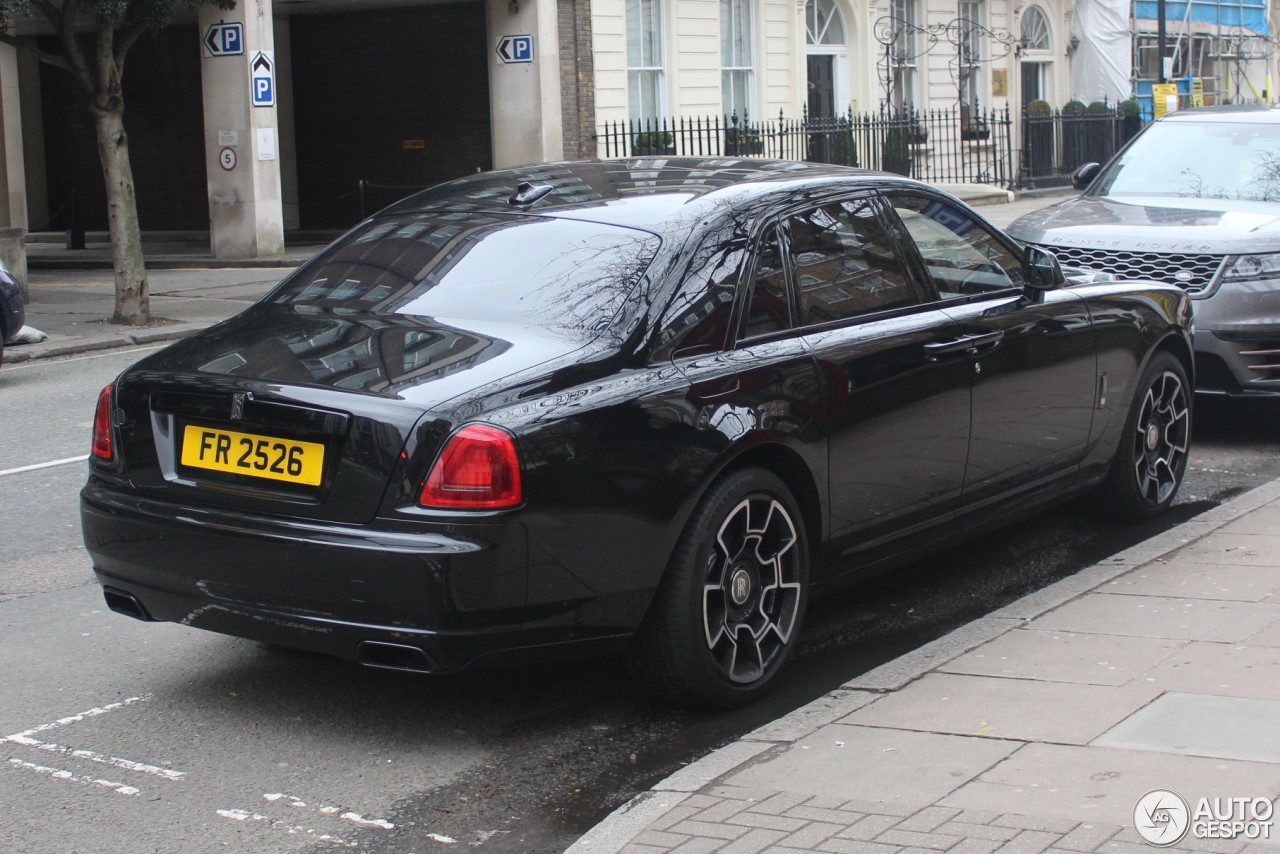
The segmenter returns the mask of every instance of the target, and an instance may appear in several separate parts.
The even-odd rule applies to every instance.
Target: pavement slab
[[[1016,629],[940,667],[942,672],[950,673],[1103,685],[1123,685],[1138,677],[1182,647],[1186,642],[1175,640],[1025,629]]]
[[[1166,693],[1097,739],[1094,744],[1103,746],[1280,764],[1280,730],[1275,725],[1280,719],[1280,700],[1176,693]]]
[[[1041,741],[1064,744],[1086,744],[1151,701],[1159,694],[1155,686],[1143,683],[1127,687],[1107,686],[936,673],[931,673],[901,690],[849,715],[842,723],[1025,741]],[[1071,715],[1061,714],[1060,709],[1072,709]]]
[[[1135,805],[1143,794],[1158,789],[1173,790],[1187,799],[1218,795],[1274,797],[1280,790],[1280,765],[1246,761],[1215,759],[1114,747],[1029,744],[989,771],[940,800],[939,804],[964,809],[999,810],[1016,804],[1019,812],[1059,819],[1131,827]]]
[[[1162,691],[1195,693],[1266,700],[1280,700],[1280,647],[1258,644],[1251,641],[1243,644],[1229,644],[1198,642],[1189,643],[1146,672],[1143,677]]]
[[[1222,601],[1208,601],[1168,597],[1119,595],[1108,593],[1092,593],[1072,601],[1034,621],[1032,625],[1039,629],[1171,639],[1238,642],[1280,620],[1280,604]]]
[[[787,793],[844,797],[872,803],[885,802],[921,807],[928,806],[1004,758],[1021,746],[1016,742],[863,726],[827,725],[783,753],[771,755],[726,778],[729,784],[750,787],[765,787]]]
[[[1236,565],[1205,563],[1190,557],[1181,557],[1172,561],[1159,563],[1136,569],[1113,581],[1104,588],[1105,592],[1115,594],[1256,602],[1269,601],[1280,604],[1280,566]]]

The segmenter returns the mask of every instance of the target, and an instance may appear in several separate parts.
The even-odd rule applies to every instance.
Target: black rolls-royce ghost
[[[1180,288],[1147,282],[1068,286],[1049,252],[1020,248],[949,194],[900,177],[792,162],[670,158],[540,165],[471,176],[417,194],[358,225],[242,314],[140,361],[100,393],[82,509],[84,539],[109,605],[116,611],[359,660],[373,666],[431,672],[593,651],[621,652],[651,689],[681,701],[728,705],[752,698],[772,684],[796,643],[810,592],[981,532],[1090,488],[1123,517],[1154,515],[1171,502],[1185,471],[1191,428],[1190,303]]]

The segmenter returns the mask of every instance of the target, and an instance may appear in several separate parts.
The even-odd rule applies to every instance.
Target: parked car
[[[1054,251],[1064,266],[1084,268],[1126,278],[1153,279],[1185,288],[1195,305],[1196,391],[1240,396],[1280,394],[1280,108],[1264,106],[1227,106],[1173,112],[1152,123],[1102,169],[1096,162],[1082,166],[1075,176],[1078,187],[1087,187],[1082,196],[1020,218],[1008,230],[1018,240]]]
[[[0,363],[3,363],[4,345],[14,337],[25,324],[25,312],[20,285],[2,261],[0,261]]]
[[[1182,289],[1153,283],[1062,287],[1061,270],[1048,252],[1021,248],[947,193],[907,179],[836,167],[761,160],[648,159],[530,166],[463,178],[420,193],[359,224],[243,313],[136,363],[100,393],[87,483],[81,494],[84,539],[110,608],[141,620],[163,620],[398,669],[432,672],[591,653],[621,652],[645,685],[675,700],[726,706],[750,700],[772,684],[796,645],[809,594],[992,529],[1089,489],[1123,516],[1145,518],[1168,507],[1183,477],[1191,433],[1189,301]]]

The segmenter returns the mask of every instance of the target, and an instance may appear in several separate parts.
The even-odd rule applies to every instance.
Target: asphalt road
[[[106,611],[80,545],[76,509],[96,392],[142,351],[16,365],[0,369],[0,617],[0,852],[83,852],[327,851],[428,852],[471,847],[493,852],[560,851],[607,811],[693,758],[982,613],[1122,548],[1153,531],[1113,526],[1076,504],[1022,522],[1005,532],[813,605],[794,670],[781,691],[750,709],[720,715],[674,710],[645,699],[611,661],[428,678],[366,670],[344,662],[285,652],[166,624],[140,624]],[[1193,467],[1167,526],[1280,474],[1275,405],[1200,401]]]

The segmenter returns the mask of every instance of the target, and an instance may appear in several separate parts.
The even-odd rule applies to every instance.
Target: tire
[[[1171,354],[1161,351],[1152,357],[1138,385],[1110,471],[1099,492],[1104,509],[1113,517],[1126,521],[1139,521],[1157,516],[1171,504],[1182,482],[1187,465],[1192,423],[1192,390],[1183,364]]]
[[[796,645],[807,602],[809,579],[809,558],[804,525],[793,496],[779,478],[761,469],[745,469],[730,473],[713,484],[694,511],[674,551],[660,587],[633,644],[630,659],[633,676],[651,692],[680,703],[724,707],[742,705],[765,693],[774,683]]]

